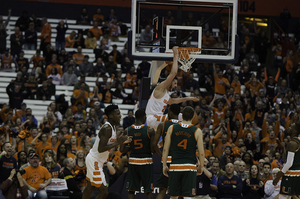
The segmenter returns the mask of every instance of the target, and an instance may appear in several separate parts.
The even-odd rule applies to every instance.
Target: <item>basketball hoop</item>
[[[180,69],[186,72],[188,72],[191,68],[191,64],[195,61],[196,57],[195,55],[197,55],[201,54],[201,48],[189,47],[178,47],[178,52],[179,56],[178,60],[181,64]]]

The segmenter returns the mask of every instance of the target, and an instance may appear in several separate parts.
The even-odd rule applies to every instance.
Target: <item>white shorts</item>
[[[103,171],[103,162],[101,162],[89,154],[88,154],[86,158],[87,175],[86,176],[87,180],[91,182],[91,185],[95,187],[99,187],[103,184],[105,186],[106,186],[106,182],[105,175]]]
[[[162,122],[166,121],[168,119],[168,115],[167,114],[165,115],[161,114],[158,114],[154,115],[148,115],[147,118],[147,126],[151,127],[156,131],[159,124]]]

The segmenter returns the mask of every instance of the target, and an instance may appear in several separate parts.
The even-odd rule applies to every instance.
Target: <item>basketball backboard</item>
[[[178,1],[152,0],[132,0],[131,30],[128,34],[128,54],[130,58],[140,60],[155,60],[172,61],[173,58],[172,47],[176,45],[181,47],[186,46],[201,48],[201,52],[196,57],[196,62],[232,63],[236,62],[238,58],[238,46],[237,25],[237,0],[200,0]]]

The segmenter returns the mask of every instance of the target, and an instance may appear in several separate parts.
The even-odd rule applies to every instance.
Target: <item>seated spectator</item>
[[[109,55],[109,56],[113,56],[113,59],[114,63],[119,64],[123,63],[122,62],[122,55],[117,49],[117,45],[114,44],[113,46],[113,50],[112,51]]]
[[[75,179],[73,176],[72,171],[75,167],[75,161],[71,158],[65,158],[63,161],[64,168],[63,172],[64,176],[65,181],[66,180],[68,188],[69,195],[70,199],[80,199],[82,198],[82,194],[81,190],[77,187]]]
[[[23,34],[22,33],[19,28],[20,27],[15,27],[15,32],[13,35],[12,33],[10,37],[11,45],[11,52],[12,56],[18,56],[20,52],[22,49],[22,47],[25,41],[24,40]]]
[[[21,176],[24,178],[24,182],[26,186],[27,186],[29,190],[28,191],[29,198],[33,198],[36,194],[36,199],[47,199],[47,193],[44,188],[51,184],[51,175],[48,170],[44,167],[39,165],[39,157],[37,154],[33,153],[34,154],[31,154],[29,158],[29,163],[31,165],[23,169],[27,172]]]
[[[78,48],[80,46],[83,48],[85,48],[84,39],[83,35],[83,31],[82,30],[78,30],[78,33],[75,39],[75,43],[73,47],[76,48]]]
[[[85,84],[83,81],[80,86],[80,89],[74,90],[73,94],[71,95],[76,99],[76,103],[81,102],[81,104],[85,107],[87,106],[88,98],[88,93],[89,92],[85,91]]]
[[[133,115],[133,110],[128,110],[128,116],[126,116],[123,120],[123,128],[125,129],[130,126],[135,122],[135,117]]]
[[[12,169],[10,173],[10,176],[1,184],[0,189],[4,194],[4,197],[7,198],[13,199],[17,197],[18,196],[22,198],[24,198],[28,197],[28,189],[26,185],[25,185],[22,177],[19,171],[17,173],[15,169]],[[1,193],[0,197],[2,194],[1,192],[0,195]]]
[[[131,66],[129,73],[127,73],[126,77],[125,88],[132,88],[132,90],[135,86],[137,81],[137,76],[135,72],[135,67],[133,66]]]
[[[259,58],[257,54],[255,54],[255,51],[253,47],[250,50],[250,54],[249,52],[246,56],[247,61],[248,59],[250,71],[256,71],[258,69],[258,65],[257,65],[259,61]]]
[[[206,48],[211,48],[216,42],[216,41],[211,35],[210,31],[208,30],[206,31],[204,36],[202,36],[202,46]]]
[[[126,36],[128,32],[128,28],[126,24],[123,24],[122,20],[120,18],[118,24],[118,25],[120,28],[121,33],[119,34],[122,36]]]
[[[76,184],[79,188],[80,189],[83,191],[87,185],[86,174],[87,170],[85,160],[85,154],[81,146],[80,149],[76,152],[75,165],[74,169],[72,170],[75,172],[75,176]]]
[[[68,35],[65,39],[65,46],[63,47],[68,48],[73,48],[76,41],[77,41],[76,38],[76,32],[74,31],[72,31],[69,36]]]
[[[107,71],[110,75],[112,74],[116,74],[117,66],[115,62],[114,63],[114,59],[113,55],[110,55],[107,63],[105,63],[106,73]]]
[[[53,68],[51,69],[51,73],[48,77],[48,78],[52,78],[52,83],[55,85],[60,85],[61,83],[61,75],[57,72],[57,68]]]
[[[118,36],[120,35],[121,31],[119,25],[118,27],[118,22],[116,18],[114,18],[111,22],[109,26],[109,35],[112,41],[115,42],[119,41]]]
[[[80,15],[79,19],[77,20],[77,24],[84,25],[88,25],[90,24],[90,20],[88,15],[87,12],[87,8],[83,8]]]
[[[91,31],[88,31],[87,36],[87,38],[85,40],[85,44],[86,48],[91,49],[95,49],[97,45],[97,41],[96,38]]]
[[[87,115],[86,111],[83,109],[83,103],[82,105],[81,101],[79,101],[75,104],[77,105],[77,110],[74,114],[75,121],[85,121],[85,119]]]
[[[24,51],[22,51],[20,52],[18,57],[16,57],[15,62],[15,64],[16,72],[21,71],[21,69],[25,66],[28,71],[29,67],[29,64],[28,59],[24,57]]]
[[[47,81],[43,81],[42,86],[38,87],[37,92],[37,99],[42,100],[50,100],[52,95],[50,89],[49,89]]]
[[[86,76],[92,76],[94,73],[94,68],[92,63],[87,60],[89,60],[89,56],[87,55],[85,55],[82,63],[79,64],[79,68],[81,73],[82,74]]]
[[[99,129],[100,119],[102,119],[97,117],[99,116],[97,116],[95,108],[90,108],[90,110],[88,115],[89,116],[85,118],[86,123],[87,121],[88,128],[91,128],[91,127],[89,127],[89,123],[88,121],[89,119],[92,120],[92,126],[95,129]]]
[[[32,22],[30,22],[29,27],[30,28],[25,31],[25,42],[24,49],[27,50],[35,50],[37,47],[37,31],[35,30],[34,23]]]
[[[73,57],[74,61],[78,64],[82,63],[84,59],[84,55],[82,53],[82,48],[83,47],[79,46],[77,48],[77,53],[73,54]]]
[[[85,82],[85,75],[81,75],[80,78],[79,82],[76,84],[75,85],[73,90],[77,90],[81,88],[81,84],[84,83],[85,85],[85,89],[83,89],[89,93],[90,92],[90,88],[89,87]]]
[[[240,177],[233,175],[234,171],[234,167],[232,163],[228,163],[226,166],[226,174],[222,176],[219,177],[218,182],[218,188],[219,196],[221,199],[224,198],[241,198],[242,188],[243,188],[242,183],[242,181]]]
[[[143,31],[141,32],[140,41],[141,43],[145,43],[148,44],[152,42],[153,33],[151,29],[150,25],[147,25]]]
[[[106,73],[106,69],[103,61],[102,58],[98,58],[95,65],[94,66],[94,70],[97,76],[104,75]]]
[[[279,180],[279,181],[274,187],[273,183],[273,179],[266,181],[264,189],[265,195],[265,199],[272,199],[276,197],[278,195],[280,191],[281,180]],[[272,178],[275,179],[277,175],[280,170],[279,168],[274,168],[272,171]]]
[[[103,97],[101,93],[99,93],[99,91],[98,86],[95,86],[93,92],[90,92],[89,95],[90,102],[89,106],[92,107],[94,106],[94,103],[98,101],[98,102],[102,101],[102,97]]]
[[[240,160],[242,161],[239,161],[237,175],[238,176],[244,181],[245,180],[249,177],[248,174],[245,173],[246,169],[246,165],[244,161]]]
[[[101,12],[101,8],[97,8],[96,12],[97,13],[93,15],[93,21],[97,21],[99,23],[97,24],[102,24],[103,20],[104,22],[104,17]]]
[[[113,92],[111,90],[111,85],[108,81],[105,86],[105,88],[102,92],[103,99],[102,100],[103,103],[112,103],[112,96]]]
[[[27,11],[23,11],[21,16],[18,19],[15,25],[15,26],[20,28],[21,31],[24,31],[28,29],[29,25],[29,24],[31,21],[28,15],[28,12]]]
[[[1,55],[1,71],[13,71],[12,68],[11,64],[13,63],[13,57],[10,53],[9,55],[9,49],[5,49],[4,52],[5,53]]]
[[[282,79],[281,82],[280,86],[277,87],[277,93],[276,91],[277,95],[286,94],[287,94],[290,89],[290,88],[287,87],[287,80],[286,79]]]
[[[59,23],[56,27],[57,32],[56,41],[56,48],[58,51],[65,48],[65,36],[67,29],[68,31],[68,27],[67,18],[65,21],[62,20],[61,19]]]
[[[108,60],[109,55],[108,54],[105,50],[106,46],[105,44],[100,44],[100,49],[94,49],[95,59],[97,60],[98,58],[102,58],[103,62],[107,62]]]
[[[271,173],[270,175],[271,168],[271,164],[269,162],[265,162],[263,165],[263,173],[261,177],[261,179],[265,184],[268,180],[272,180],[273,179]]]
[[[258,198],[262,198],[264,195],[264,182],[261,180],[260,179],[259,169],[258,165],[254,164],[250,169],[249,173],[249,177],[245,180],[243,182],[243,189],[242,193],[244,198],[247,199]]]
[[[125,61],[121,64],[121,68],[123,73],[129,73],[131,69],[132,65],[134,67],[133,63],[132,63],[128,57],[125,57]]]
[[[217,159],[213,156],[212,155],[209,159],[211,163],[211,168],[212,174],[218,178],[223,175],[225,175],[225,171],[221,169],[219,160],[215,160]]]
[[[56,68],[58,73],[60,76],[61,78],[63,74],[62,69],[60,65],[55,62],[57,62],[56,58],[52,58],[52,60],[51,64],[47,66],[46,71],[46,75],[48,78],[51,73],[52,68]]]
[[[38,48],[38,51],[37,49],[35,55],[32,56],[30,60],[30,63],[33,63],[33,69],[37,67],[38,66],[38,62],[41,61],[42,61],[43,64],[44,60],[44,57],[41,56],[41,52]],[[43,70],[43,67],[42,68]]]
[[[44,153],[43,156],[41,163],[41,166],[45,167],[49,172],[51,174],[51,178],[58,178],[59,176],[59,175],[61,168],[56,162],[54,158],[54,156],[53,151],[51,155],[51,153],[47,151],[47,152]]]
[[[97,116],[99,120],[100,123],[102,121],[104,117],[104,113],[101,109],[100,105],[100,101],[99,103],[98,101],[94,103],[94,108]]]
[[[98,41],[99,39],[100,41],[100,36],[104,35],[103,34],[102,31],[98,26],[98,22],[96,21],[93,22],[93,27],[88,30],[91,31]]]
[[[71,66],[73,67],[73,71],[74,73],[77,77],[81,75],[81,74],[80,70],[79,70],[77,65],[73,59],[70,59],[69,61],[64,64],[64,72],[68,72],[68,67]]]
[[[48,65],[52,63],[51,62],[53,58],[57,59],[58,51],[54,48],[51,47],[51,44],[47,44],[44,50],[43,51],[43,57],[45,58],[45,62],[47,66]]]
[[[76,74],[75,75],[73,71],[73,67],[74,66],[70,65],[69,64],[68,71],[64,73],[62,79],[61,78],[61,83],[62,85],[71,86],[75,85],[78,81]]]
[[[101,40],[100,41],[100,46],[105,45],[105,50],[109,50],[109,49],[111,45],[111,37],[110,39],[109,34],[104,34]]]

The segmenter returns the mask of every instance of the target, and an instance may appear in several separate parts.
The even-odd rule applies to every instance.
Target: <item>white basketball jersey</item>
[[[146,115],[154,115],[158,114],[160,115],[164,114],[165,110],[167,106],[168,100],[169,102],[170,97],[167,91],[166,92],[164,96],[160,99],[156,99],[154,96],[154,92],[156,88],[155,88],[152,93],[146,107]]]
[[[95,142],[92,148],[89,153],[90,155],[98,160],[103,163],[107,161],[109,153],[109,151],[105,151],[101,153],[98,152],[98,148],[100,140],[99,135],[97,135],[96,138]],[[102,127],[107,124],[112,127],[112,134],[108,141],[107,145],[111,145],[112,144],[116,141],[117,137],[116,130],[109,122],[106,122],[100,129],[99,134],[100,132]]]

